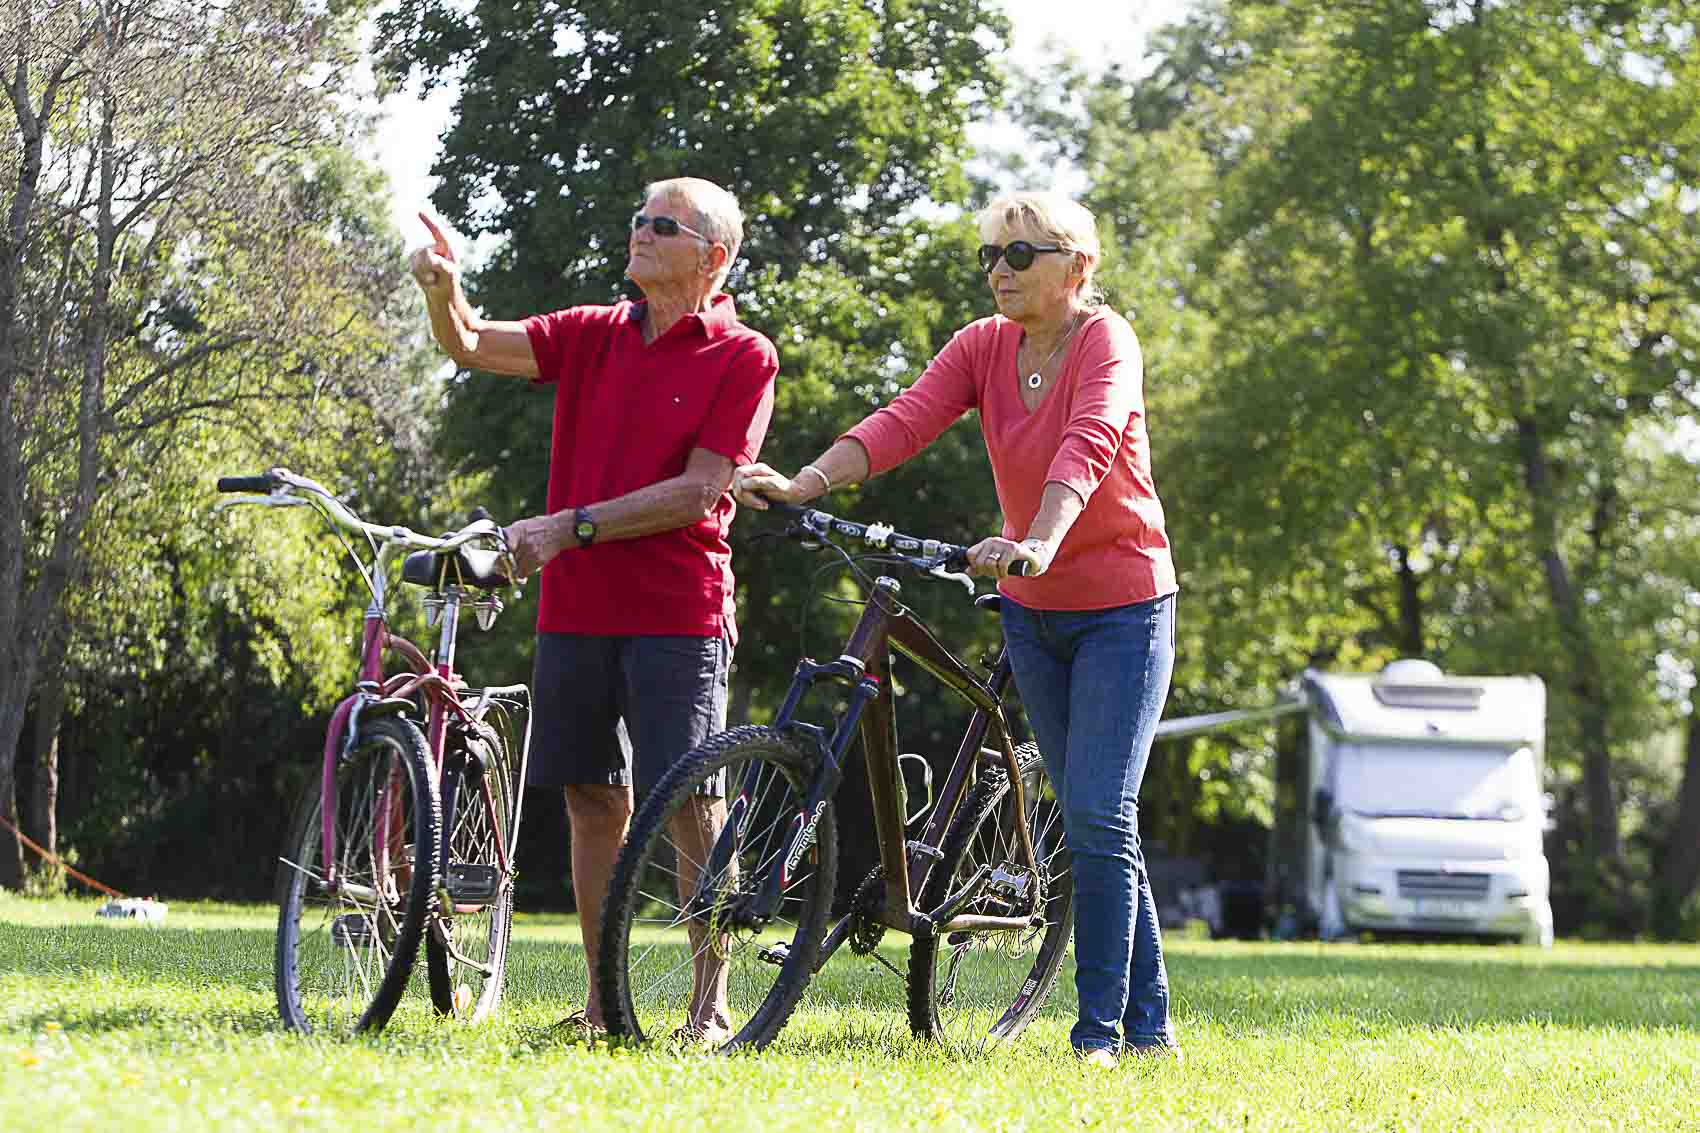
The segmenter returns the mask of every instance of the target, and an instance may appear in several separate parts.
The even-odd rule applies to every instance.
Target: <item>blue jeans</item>
[[[1055,611],[1029,609],[1003,598],[1002,621],[1017,687],[1062,809],[1065,836],[1072,857],[1079,1018],[1069,1037],[1076,1050],[1173,1044],[1168,987],[1155,905],[1138,836],[1137,802],[1155,731],[1168,692],[1174,661],[1174,599],[1172,595],[1107,610]]]

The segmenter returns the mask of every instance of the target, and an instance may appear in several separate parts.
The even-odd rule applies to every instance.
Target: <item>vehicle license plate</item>
[[[1477,913],[1477,907],[1468,902],[1454,900],[1427,898],[1420,898],[1415,901],[1415,916],[1439,919],[1474,919]]]

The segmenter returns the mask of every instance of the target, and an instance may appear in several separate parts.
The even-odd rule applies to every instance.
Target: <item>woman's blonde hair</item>
[[[1025,224],[1049,241],[1081,255],[1084,261],[1082,281],[1077,293],[1081,301],[1090,307],[1103,303],[1103,296],[1095,284],[1095,272],[1103,254],[1093,214],[1078,202],[1055,192],[1022,192],[1003,196],[993,200],[977,214],[976,223],[980,238],[986,242],[992,242],[1008,229]]]

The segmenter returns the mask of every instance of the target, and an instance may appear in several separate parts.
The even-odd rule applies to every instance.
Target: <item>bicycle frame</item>
[[[391,540],[380,545],[370,569],[364,572],[373,594],[364,616],[360,666],[354,690],[336,706],[327,728],[321,771],[322,884],[327,894],[342,892],[346,884],[336,874],[336,765],[358,738],[360,718],[370,713],[389,714],[413,710],[415,695],[424,698],[431,773],[437,785],[442,786],[448,727],[452,717],[472,724],[482,703],[467,706],[459,695],[466,683],[453,667],[465,590],[451,583],[427,601],[428,615],[434,605],[439,637],[434,665],[416,644],[389,631],[386,603],[390,565],[405,545]],[[382,888],[390,863],[387,844],[398,835],[402,819],[391,792],[400,790],[400,782],[394,779],[378,800],[374,829],[377,881]],[[523,795],[516,791],[513,816],[508,825],[509,841],[497,843],[498,863],[510,875]],[[440,860],[447,861],[456,798],[442,799],[444,816]],[[481,804],[493,822],[496,807],[488,779],[481,780]],[[386,678],[383,664],[387,654],[399,660],[405,669]],[[527,735],[517,773],[523,782],[529,746]],[[353,892],[353,896],[375,900],[378,895]],[[445,901],[444,911],[463,911]],[[485,689],[486,696],[504,689]]]
[[[885,888],[877,919],[887,927],[912,934],[1027,929],[1036,908],[1012,917],[958,914],[986,879],[978,875],[933,910],[919,910],[914,904],[960,800],[974,783],[982,759],[1002,767],[1009,776],[1016,813],[1025,812],[1024,792],[1002,704],[1012,675],[1006,654],[1001,650],[988,681],[978,677],[901,604],[898,581],[884,576],[878,578],[839,659],[824,665],[802,659],[773,726],[808,739],[822,756],[821,768],[792,821],[794,829],[782,858],[764,879],[747,915],[757,925],[770,919],[795,868],[810,847],[823,807],[842,783],[845,751],[857,733],[861,735]],[[906,842],[889,658],[894,647],[973,706],[974,712],[920,839]],[[850,688],[849,704],[831,731],[795,720],[795,712],[810,688],[823,679]],[[847,938],[855,909],[837,923],[824,941],[817,970]],[[1037,859],[1025,824],[1018,824],[1020,865],[1037,871]],[[746,781],[731,804],[725,829],[739,832],[739,808],[756,784]],[[721,867],[739,833],[719,843],[710,861]],[[705,878],[719,873],[719,869],[704,869]],[[1029,899],[1037,905],[1037,888]]]
[[[414,707],[412,697],[422,694],[426,705],[426,733],[434,780],[442,786],[448,727],[451,716],[470,723],[475,719],[474,710],[461,700],[459,693],[466,685],[453,666],[462,601],[461,587],[451,585],[443,590],[437,659],[434,665],[413,642],[390,631],[383,603],[385,555],[382,550],[374,573],[374,597],[364,620],[361,667],[355,690],[335,708],[327,732],[322,770],[322,835],[327,889],[334,892],[339,882],[333,874],[335,860],[336,766],[357,736],[360,716],[371,711],[400,711]],[[387,867],[386,841],[398,826],[400,815],[392,810],[375,829],[380,872]],[[488,778],[481,781],[481,803],[492,820],[496,809]],[[382,660],[391,653],[407,666],[407,670],[385,678]],[[497,843],[498,861],[504,873],[511,873],[512,844]],[[516,794],[514,814],[509,827],[510,837],[516,837],[522,794]],[[446,861],[451,824],[445,820],[441,860]],[[456,800],[451,796],[442,800],[444,816],[453,816]]]

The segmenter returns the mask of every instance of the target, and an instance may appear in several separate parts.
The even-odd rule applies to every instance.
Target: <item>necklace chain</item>
[[[1068,343],[1079,324],[1079,319],[1077,314],[1071,321],[1069,329],[1043,362],[1028,375],[1026,382],[1028,388],[1038,390],[1043,382],[1042,372],[1056,357],[1059,351]]]

